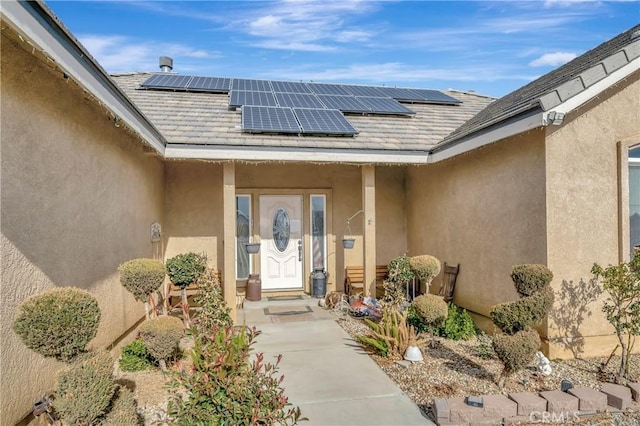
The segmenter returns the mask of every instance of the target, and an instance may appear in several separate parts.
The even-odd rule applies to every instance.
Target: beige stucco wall
[[[73,286],[88,290],[98,299],[102,314],[99,331],[91,346],[107,346],[144,316],[143,306],[120,286],[117,270],[119,264],[132,258],[151,256],[150,224],[156,220],[162,222],[163,200],[163,165],[155,156],[144,155],[140,142],[122,127],[116,128],[103,107],[99,106],[72,82],[64,80],[61,74],[17,46],[2,34],[1,85],[1,229],[2,277],[0,315],[1,386],[0,425],[12,425],[28,413],[35,402],[54,387],[56,373],[63,365],[45,359],[26,348],[12,330],[12,322],[19,303],[27,297],[54,287]]]
[[[595,261],[603,266],[619,263],[619,249],[620,245],[618,213],[620,202],[628,202],[627,196],[619,200],[618,189],[619,185],[617,143],[622,140],[640,142],[640,84],[638,80],[640,72],[636,72],[632,77],[597,97],[594,101],[569,115],[562,127],[548,127],[546,151],[547,194],[548,264],[555,276],[553,286],[558,293],[556,297],[557,322],[552,322],[551,336],[561,338],[550,347],[552,357],[562,357],[585,354],[594,355],[608,355],[618,340],[611,336],[612,330],[601,310],[603,298],[591,303],[575,303],[575,298],[585,295],[586,284],[592,277],[590,270]],[[585,309],[581,314],[578,310],[582,305]],[[573,335],[573,340],[562,339]],[[564,295],[558,294],[564,288]]]
[[[430,254],[447,263],[461,264],[453,302],[475,313],[477,322],[483,329],[493,325],[487,320],[491,307],[496,303],[516,299],[518,295],[509,276],[513,265],[523,263],[546,263],[544,145],[542,129],[490,145],[436,164],[409,167],[407,182],[407,212],[409,255]],[[430,290],[435,293],[439,289],[441,277],[436,277]]]

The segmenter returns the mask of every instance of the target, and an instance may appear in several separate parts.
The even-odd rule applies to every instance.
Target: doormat
[[[301,307],[270,307],[264,308],[265,315],[277,315],[282,316],[295,315],[311,313],[314,311],[308,306],[303,306]]]
[[[292,296],[275,296],[267,297],[268,302],[269,301],[282,301],[299,300],[303,300],[303,297],[299,295],[294,295]]]
[[[277,315],[273,315],[269,316],[272,323],[285,323],[294,322],[307,321],[311,321],[315,320],[314,313],[299,313],[301,314]]]

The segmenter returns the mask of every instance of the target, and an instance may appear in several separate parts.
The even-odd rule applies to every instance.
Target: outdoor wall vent
[[[171,72],[173,68],[173,59],[170,57],[165,56],[161,56],[159,59],[159,66],[163,73],[164,72]]]

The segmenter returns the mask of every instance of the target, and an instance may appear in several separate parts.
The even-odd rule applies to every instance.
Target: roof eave
[[[142,114],[126,95],[86,51],[55,18],[45,5],[40,2],[12,1],[3,1],[1,12],[3,19],[9,24],[33,45],[39,49],[56,63],[60,69],[72,78],[84,89],[91,94],[108,109],[111,113],[135,132],[159,154],[164,155],[166,140],[150,121]]]

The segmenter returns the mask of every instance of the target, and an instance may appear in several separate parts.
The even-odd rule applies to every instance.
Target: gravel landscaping
[[[582,386],[599,388],[602,381],[613,381],[614,372],[619,365],[619,357],[614,356],[604,371],[599,371],[606,358],[598,358],[563,360],[551,360],[552,372],[548,377],[538,373],[533,361],[528,368],[515,374],[507,380],[504,388],[499,388],[496,384],[496,379],[502,370],[502,365],[493,353],[490,336],[481,334],[468,340],[456,341],[422,335],[418,335],[418,346],[423,350],[424,362],[411,364],[407,366],[399,365],[395,360],[380,356],[366,348],[370,356],[391,379],[425,412],[429,415],[434,398],[444,398],[494,394],[507,394],[513,392],[534,392],[560,389],[560,382],[564,379],[568,379],[577,387]],[[640,425],[640,412],[634,411],[623,416],[610,414],[584,419],[574,424],[611,425]],[[342,328],[351,336],[369,333],[369,327],[360,319],[344,315],[337,319]],[[640,355],[633,355],[630,364],[630,372],[635,381],[640,380]]]

